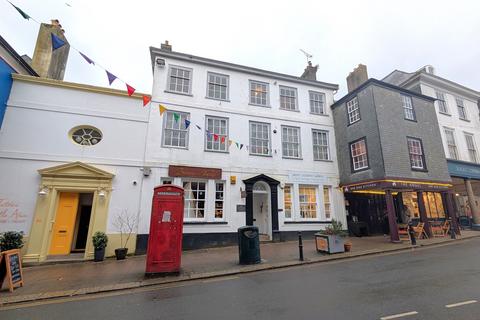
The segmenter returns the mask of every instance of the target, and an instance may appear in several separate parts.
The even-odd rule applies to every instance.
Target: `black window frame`
[[[412,171],[428,172],[427,166],[424,148],[423,144],[423,140],[420,138],[411,136],[407,136],[406,138],[407,143],[408,159],[410,163],[410,167]],[[423,164],[423,168],[416,168],[412,167],[411,161],[410,158],[411,153],[409,148],[408,143],[409,140],[415,140],[421,143],[420,144],[422,154],[421,156]]]
[[[361,137],[353,141],[349,142],[349,153],[351,169],[351,173],[356,173],[371,169],[370,168],[370,162],[368,148],[367,140],[366,136]],[[364,140],[365,147],[366,151],[367,165],[367,167],[359,169],[354,169],[353,155],[352,154],[351,145],[360,141],[363,140]]]

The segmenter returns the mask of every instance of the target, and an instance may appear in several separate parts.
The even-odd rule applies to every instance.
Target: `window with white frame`
[[[442,113],[449,114],[448,106],[445,98],[445,94],[443,92],[437,91],[436,92],[437,101],[439,108],[439,112]]]
[[[475,143],[473,135],[468,133],[464,133],[470,161],[475,163],[479,162],[477,160],[477,155]]]
[[[214,117],[210,116],[206,116],[206,129],[208,130],[208,134],[206,134],[206,138],[205,149],[211,151],[215,151],[228,152],[228,119],[224,118]]]
[[[331,218],[331,187],[325,186],[323,188],[324,203],[325,217],[328,220],[332,219]]]
[[[404,115],[405,119],[411,120],[415,120],[415,114],[413,105],[412,98],[411,96],[403,95],[401,95],[402,97],[403,106],[404,110]]]
[[[168,87],[169,91],[187,94],[191,93],[192,69],[175,66],[170,66],[169,73],[168,83]]]
[[[449,157],[452,159],[458,159],[458,155],[456,143],[455,139],[454,130],[446,128],[444,128],[444,131],[446,139],[448,149],[449,153]]]
[[[456,98],[456,102],[459,116],[460,119],[467,120],[467,114],[465,109],[464,102],[462,99],[458,98]]]
[[[368,157],[367,153],[366,142],[364,138],[350,144],[350,148],[351,158],[353,166],[353,170],[355,171],[363,169],[368,168]]]
[[[285,219],[291,219],[292,217],[293,208],[292,197],[292,185],[285,185],[284,188],[284,211]]]
[[[292,87],[280,86],[280,108],[283,109],[287,110],[296,111],[297,109],[297,89]]]
[[[412,138],[407,138],[407,142],[408,148],[411,167],[413,169],[425,169],[425,159],[424,157],[422,143],[420,139]]]
[[[227,75],[218,74],[209,72],[207,78],[208,78],[207,89],[207,97],[209,98],[223,100],[227,100],[228,96],[229,76]]]
[[[360,120],[360,113],[358,101],[357,97],[355,97],[346,103],[348,118],[348,124],[352,124]]]
[[[225,187],[225,183],[223,182],[216,182],[215,185],[216,186],[215,193],[215,219],[223,219],[224,215],[224,201]]]
[[[312,130],[313,144],[313,148],[314,160],[330,160],[329,150],[328,131],[318,130],[314,129]]]
[[[307,186],[299,185],[299,197],[300,213],[300,217],[304,219],[313,219],[317,217],[317,204],[316,187],[311,186]]]
[[[206,201],[206,182],[202,181],[183,181],[184,195],[184,219],[205,219]]]
[[[173,184],[173,180],[170,178],[162,178],[161,180],[161,184]]]
[[[188,148],[188,129],[184,121],[189,119],[189,114],[173,111],[166,111],[164,118],[163,147],[173,147]]]
[[[270,147],[271,143],[270,138],[271,140],[270,131],[270,124],[266,123],[254,122],[250,122],[250,154],[255,155],[271,155],[271,149]]]
[[[309,91],[310,107],[310,109],[311,113],[316,114],[325,115],[325,94],[319,92]]]
[[[283,157],[290,158],[301,158],[300,132],[300,128],[287,126],[282,126],[282,145]]]
[[[269,104],[269,87],[268,83],[250,80],[250,103],[255,105],[264,106],[268,106]]]

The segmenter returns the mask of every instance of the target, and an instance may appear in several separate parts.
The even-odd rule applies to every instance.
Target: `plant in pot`
[[[117,260],[121,260],[125,259],[128,252],[128,248],[127,245],[130,238],[133,232],[137,226],[137,218],[129,213],[126,209],[120,212],[113,223],[114,227],[116,228],[120,235],[120,248],[115,249],[115,253]]]
[[[98,231],[93,235],[92,240],[94,248],[94,261],[98,262],[99,261],[103,261],[105,256],[105,246],[106,248],[108,242],[108,238],[106,234],[104,232]]]
[[[1,234],[0,235],[0,251],[5,251],[15,249],[20,249],[22,248],[24,244],[23,237],[23,232],[13,231],[8,231]]]
[[[321,252],[334,253],[340,253],[345,252],[344,238],[347,234],[343,228],[342,223],[332,218],[331,224],[329,225],[323,230],[315,234],[315,236],[317,251]]]

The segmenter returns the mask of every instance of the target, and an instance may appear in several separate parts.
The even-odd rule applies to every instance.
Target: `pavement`
[[[155,278],[144,278],[146,256],[129,256],[126,260],[120,261],[109,259],[102,262],[89,261],[77,263],[32,266],[24,268],[23,273],[25,286],[15,289],[13,293],[9,292],[5,285],[0,292],[0,307],[19,303],[116,291],[199,279],[203,279],[247,273],[263,270],[283,268],[305,264],[313,264],[336,260],[352,258],[404,250],[414,250],[420,247],[454,244],[469,239],[480,237],[480,231],[462,231],[462,235],[458,240],[453,240],[448,237],[417,240],[417,246],[412,247],[410,243],[406,242],[396,244],[389,242],[389,237],[380,236],[356,238],[350,238],[352,245],[352,252],[329,255],[316,253],[314,240],[304,240],[304,261],[299,261],[298,254],[298,242],[262,243],[261,248],[262,263],[255,265],[238,265],[238,247],[227,247],[186,251],[182,253],[182,270],[180,275]]]

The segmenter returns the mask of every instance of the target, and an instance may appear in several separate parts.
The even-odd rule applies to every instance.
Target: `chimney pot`
[[[162,43],[161,46],[161,50],[168,51],[170,51],[171,53],[172,49],[172,45],[170,45],[168,40],[165,40],[165,43]]]

